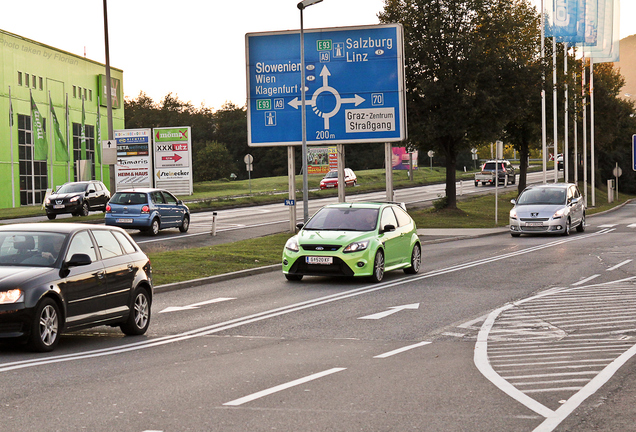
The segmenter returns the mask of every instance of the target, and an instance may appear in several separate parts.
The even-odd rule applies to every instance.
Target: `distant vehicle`
[[[419,272],[421,264],[421,244],[417,234],[415,222],[400,205],[393,203],[361,203],[330,204],[318,210],[300,230],[298,234],[290,238],[285,245],[282,256],[282,267],[285,277],[291,281],[300,281],[304,275],[325,276],[366,276],[377,282],[383,279],[385,271],[401,269],[406,273],[414,274]]]
[[[52,194],[47,197],[44,202],[47,217],[51,220],[55,219],[58,214],[70,213],[76,216],[87,216],[90,211],[105,211],[106,206],[110,198],[110,193],[104,184],[100,181],[90,181],[70,182],[62,185]]]
[[[0,226],[0,338],[25,342],[35,351],[45,352],[55,349],[62,332],[104,325],[119,326],[126,335],[140,335],[145,333],[149,325],[153,292],[151,264],[146,255],[126,232],[118,228],[76,223],[37,223]]]
[[[525,189],[516,200],[510,200],[514,206],[510,211],[510,232],[513,237],[518,237],[522,234],[531,234],[548,233],[569,235],[572,227],[576,227],[578,232],[585,232],[585,226],[586,210],[584,200],[577,186],[572,183],[555,183],[531,186]]]
[[[480,172],[476,173],[474,181],[476,188],[480,183],[483,185],[487,184],[494,185],[495,179],[495,173],[497,170],[497,173],[499,184],[516,184],[516,173],[515,169],[509,161],[505,160],[490,160],[485,162]]]
[[[320,189],[322,190],[330,188],[338,188],[338,170],[332,170],[326,174],[324,178],[320,181]],[[348,168],[344,168],[344,176],[345,186],[355,186],[357,183],[357,178],[354,172]]]
[[[557,157],[557,169],[559,170],[563,170],[564,168],[564,158],[563,154],[559,154]]]
[[[111,226],[116,226],[128,229],[137,229],[147,232],[151,235],[157,235],[160,229],[171,228],[177,228],[182,232],[188,232],[190,220],[190,209],[180,200],[166,190],[150,188],[139,188],[129,190],[117,191],[112,197],[106,207],[105,224]]]

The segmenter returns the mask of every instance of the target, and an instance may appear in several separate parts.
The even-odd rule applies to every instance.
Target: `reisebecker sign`
[[[401,24],[305,30],[306,120],[307,129],[306,143],[312,145],[325,145],[367,142],[390,142],[406,140],[406,113],[404,95],[403,36]],[[298,145],[302,144],[300,31],[286,31],[280,32],[246,34],[248,125],[248,142],[250,146]]]

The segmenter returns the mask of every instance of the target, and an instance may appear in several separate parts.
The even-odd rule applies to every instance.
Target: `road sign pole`
[[[305,107],[306,103],[305,76],[304,42],[304,36],[303,15],[304,5],[302,2],[297,5],[300,11],[300,46],[301,68],[301,98],[302,146],[302,160],[303,182],[303,223],[306,223],[308,219],[308,174],[306,132],[306,111]]]
[[[287,146],[288,162],[288,180],[289,200],[295,203],[296,199],[295,176],[295,150],[294,146]],[[289,229],[291,233],[295,232],[296,228],[296,218],[297,220],[296,206],[291,204],[290,209],[289,219],[290,217],[290,224]]]
[[[392,163],[392,144],[388,141],[385,145],[385,168],[386,174],[385,172],[386,178],[386,197],[387,201],[391,202],[394,200],[393,193]]]
[[[337,152],[338,174],[338,202],[346,202],[345,189],[346,185],[345,180],[345,174],[344,170],[345,164],[344,162],[345,158],[345,148],[343,144],[337,144]]]

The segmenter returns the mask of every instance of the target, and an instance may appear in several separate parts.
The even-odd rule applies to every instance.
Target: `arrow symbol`
[[[175,162],[179,161],[179,160],[183,157],[177,154],[172,155],[174,156],[162,156],[162,160],[171,160]]]
[[[371,319],[375,320],[379,319],[384,318],[393,314],[400,311],[410,309],[418,309],[420,304],[419,303],[410,304],[401,306],[390,307],[388,310],[374,314],[363,317],[357,319]]]
[[[191,310],[197,309],[201,306],[209,304],[222,302],[236,299],[234,298],[217,298],[215,299],[209,300],[189,305],[185,306],[175,306],[169,307],[160,311],[159,313],[174,312],[176,311]]]

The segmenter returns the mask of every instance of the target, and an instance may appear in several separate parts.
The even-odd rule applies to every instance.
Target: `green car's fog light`
[[[365,263],[361,261],[357,263],[357,265],[360,269],[361,268],[365,266]]]
[[[283,261],[283,265],[286,265],[284,266],[288,265],[288,263],[287,259],[284,259]]]

